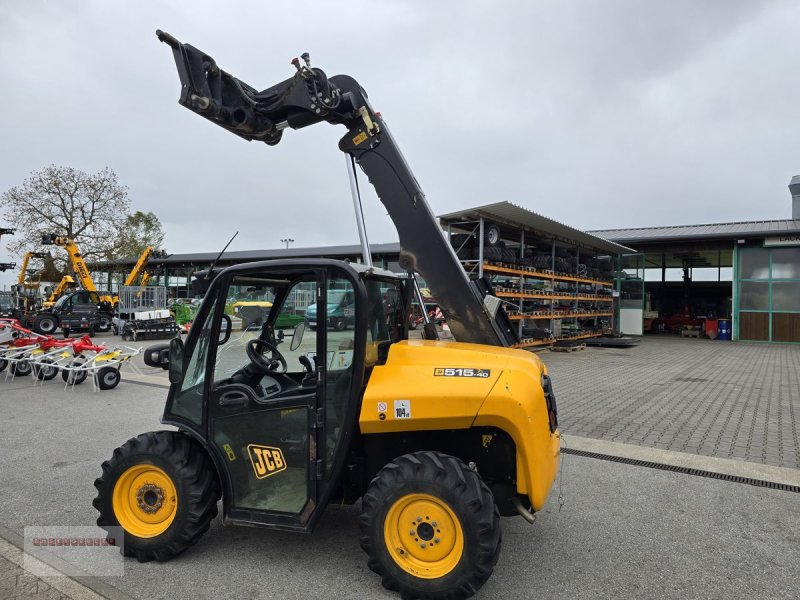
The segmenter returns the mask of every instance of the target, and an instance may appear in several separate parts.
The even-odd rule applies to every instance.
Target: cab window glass
[[[367,313],[368,320],[367,325],[367,344],[384,342],[394,343],[402,339],[404,328],[409,317],[405,314],[403,302],[403,290],[401,282],[397,281],[372,279],[367,281],[368,308]]]
[[[342,438],[348,404],[352,395],[353,361],[355,342],[355,293],[352,282],[343,278],[333,278],[328,280],[327,296],[326,351],[326,390],[325,403],[326,425],[326,437],[325,444],[326,450],[325,473],[329,473],[333,465],[333,458]]]
[[[184,377],[179,390],[176,394],[172,406],[172,412],[198,425],[202,423],[202,413],[203,383],[205,379],[207,357],[210,344],[213,339],[212,328],[216,302],[212,301],[204,322],[195,324],[195,327],[201,327],[200,333],[192,349],[187,349],[189,356],[185,356],[186,365]]]
[[[232,318],[233,330],[230,339],[218,348],[214,376],[215,383],[226,382],[252,362],[247,354],[247,346],[252,340],[261,339],[274,345],[286,361],[286,369],[288,374],[299,374],[304,372],[304,367],[300,359],[300,355],[307,355],[315,351],[315,334],[309,331],[304,335],[301,346],[292,351],[291,342],[294,328],[305,319],[300,307],[307,306],[309,296],[313,298],[315,287],[313,276],[308,276],[298,280],[267,278],[261,277],[257,274],[245,274],[234,277],[228,290],[224,311]],[[276,302],[281,302],[280,307],[276,306]]]

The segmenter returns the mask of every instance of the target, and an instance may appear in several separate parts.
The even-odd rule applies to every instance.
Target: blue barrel
[[[730,341],[732,339],[731,330],[731,319],[724,319],[720,318],[718,321],[718,333],[717,340],[726,340]]]

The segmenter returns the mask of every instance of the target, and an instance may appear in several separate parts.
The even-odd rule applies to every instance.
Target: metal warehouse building
[[[634,334],[650,331],[668,330],[698,319],[731,319],[733,340],[785,342],[800,342],[800,176],[795,176],[789,186],[792,197],[792,219],[593,231],[597,235],[635,249],[636,253],[622,256],[622,276],[618,284],[620,292],[620,320],[623,332]]]
[[[498,203],[441,216],[442,230],[463,229],[470,216],[482,233],[484,225],[491,222],[499,226],[501,235],[520,238],[502,251],[522,256],[533,246],[552,247],[554,260],[558,251],[569,247],[576,264],[603,254],[615,263],[614,301],[610,316],[615,330],[634,335],[652,332],[680,332],[685,325],[698,325],[712,337],[738,340],[800,343],[800,176],[794,177],[789,186],[792,196],[792,219],[591,231],[584,233],[508,203]],[[189,277],[192,272],[207,267],[218,257],[216,252],[174,255],[150,261],[158,285],[167,285],[174,297],[190,296]],[[360,245],[225,252],[218,262],[222,266],[264,259],[311,257],[325,257],[360,261]],[[399,243],[371,244],[374,264],[399,272]],[[498,267],[481,255],[462,262],[480,275],[486,270],[496,280]],[[105,264],[95,266],[108,274],[125,266]],[[516,273],[515,264],[501,268]],[[590,315],[579,315],[577,319],[595,317],[596,310]],[[549,327],[560,325],[563,319],[557,318]],[[549,279],[576,279],[551,275]],[[531,273],[522,273],[529,280]]]

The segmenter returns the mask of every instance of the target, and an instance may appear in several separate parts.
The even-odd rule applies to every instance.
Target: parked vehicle
[[[353,326],[355,318],[355,301],[352,293],[348,291],[334,291],[328,292],[327,311],[327,324],[340,331]],[[319,318],[317,304],[311,304],[306,308],[305,318],[307,325],[311,330],[315,330],[318,325]]]

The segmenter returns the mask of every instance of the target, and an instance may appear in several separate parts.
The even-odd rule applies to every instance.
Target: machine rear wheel
[[[203,448],[181,432],[162,431],[143,434],[131,439],[113,453],[112,458],[102,464],[102,475],[93,483],[99,492],[92,505],[101,513],[96,523],[102,528],[121,526],[125,532],[124,555],[136,557],[140,562],[169,560],[196,543],[208,529],[211,521],[217,514],[217,502],[220,496],[220,490],[213,464]]]
[[[69,385],[78,385],[84,382],[87,377],[88,373],[86,370],[76,370],[62,369],[61,374],[63,381]],[[76,367],[80,365],[80,363],[71,363],[68,367]]]
[[[37,379],[45,381],[49,381],[56,377],[59,371],[58,367],[54,365],[52,360],[48,359],[42,360],[43,366],[41,365],[37,367],[37,371],[36,375]]]
[[[367,554],[369,568],[381,576],[385,588],[401,592],[402,597],[456,600],[472,596],[490,576],[499,556],[501,541],[499,515],[490,490],[476,473],[457,458],[436,452],[419,452],[401,456],[385,466],[373,480],[363,498],[360,520],[361,546]]]
[[[97,373],[97,379],[98,387],[102,390],[109,390],[114,388],[119,384],[121,377],[119,372],[115,367],[107,366],[100,369]]]
[[[10,372],[12,376],[25,376],[29,375],[32,371],[32,367],[30,363],[25,360],[17,361],[12,363],[10,368]]]
[[[45,335],[49,335],[55,332],[58,327],[58,320],[55,316],[47,314],[37,315],[34,321],[32,329],[37,332]]]
[[[8,361],[4,359],[0,359],[0,372],[4,371],[8,364]]]

